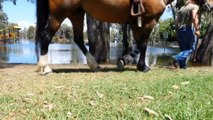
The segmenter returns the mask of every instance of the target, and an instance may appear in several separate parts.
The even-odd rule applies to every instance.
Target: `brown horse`
[[[151,31],[158,21],[165,9],[166,5],[170,4],[174,0],[143,0],[143,4],[145,11],[141,16],[143,21],[142,27],[137,27],[137,18],[131,16],[130,14],[131,4],[131,0],[37,0],[37,23],[36,40],[37,52],[40,48],[40,56],[39,60],[38,65],[39,70],[44,74],[51,72],[51,70],[48,64],[48,59],[47,55],[48,51],[48,47],[51,42],[53,36],[59,28],[61,24],[65,18],[69,18],[72,23],[73,27],[74,35],[74,40],[75,42],[86,56],[88,64],[91,69],[95,71],[99,69],[99,65],[96,62],[93,56],[89,53],[84,44],[83,35],[83,26],[84,16],[85,12],[98,19],[102,21],[113,23],[129,23],[132,28],[134,38],[136,42],[137,46],[140,51],[140,57],[139,61],[137,65],[137,69],[145,72],[150,70],[145,63],[145,55],[147,47],[147,41]]]

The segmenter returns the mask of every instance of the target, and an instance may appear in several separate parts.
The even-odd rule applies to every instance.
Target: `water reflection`
[[[34,51],[35,45],[34,46],[33,42],[28,41],[24,40],[25,41],[21,41],[16,43],[0,43],[0,58],[1,56],[0,62],[3,63],[29,63],[33,64],[31,63],[36,63],[36,56]],[[3,52],[2,50],[3,48]]]
[[[22,41],[15,43],[0,43],[0,63],[19,63],[36,64],[37,60],[35,52],[35,46],[33,41],[26,40],[22,40]],[[76,45],[70,44],[50,44],[49,49],[48,55],[49,57],[49,61],[48,59],[49,64],[66,64],[75,63],[86,64],[86,58]],[[179,49],[169,48],[149,47],[148,48],[146,56],[146,62],[148,65],[157,64],[161,64],[167,60],[172,55],[177,53]],[[122,46],[116,43],[111,43],[110,46],[110,62],[115,63],[118,57],[121,57],[122,51]]]

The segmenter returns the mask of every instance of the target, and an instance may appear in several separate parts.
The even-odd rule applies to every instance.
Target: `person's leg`
[[[190,28],[184,28],[177,30],[177,33],[178,43],[180,47],[181,52],[174,56],[173,55],[173,60],[174,58],[176,62],[177,60],[178,65],[179,63],[180,68],[186,68],[187,63],[187,59],[189,58],[193,51],[193,47],[195,46],[193,30]]]
[[[192,53],[193,52],[191,48],[190,50],[185,50],[181,52],[174,56],[175,60],[176,60],[180,67],[181,68],[185,68],[187,64],[187,60]]]

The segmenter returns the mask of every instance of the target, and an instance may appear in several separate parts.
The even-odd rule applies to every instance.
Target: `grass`
[[[213,120],[213,88],[213,69],[206,67],[194,67],[184,70],[174,70],[163,68],[154,67],[149,73],[144,74],[144,73],[135,71],[135,69],[130,66],[124,71],[117,71],[114,67],[116,66],[106,66],[102,72],[93,73],[89,71],[87,67],[83,66],[53,66],[55,73],[45,76],[41,76],[34,72],[35,66],[31,65],[19,65],[9,68],[0,69],[0,119],[6,120],[8,119],[27,120],[34,119],[46,119],[51,120],[55,119],[59,120],[72,119],[81,119],[94,120],[98,119],[105,120],[123,119],[132,120],[151,120],[149,119],[158,120],[165,119],[166,114],[175,120]],[[157,116],[145,112],[144,108],[149,108],[155,111],[159,115]],[[155,99],[143,99],[143,96],[150,96]]]

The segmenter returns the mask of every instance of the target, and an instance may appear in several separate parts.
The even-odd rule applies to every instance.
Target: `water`
[[[14,43],[0,43],[0,63],[19,63],[32,64],[36,64],[37,62],[37,58],[35,52],[35,45],[33,41],[25,40],[21,40],[20,42]],[[74,63],[87,64],[86,59],[82,52],[80,51],[76,45],[72,44],[50,44],[49,48],[48,57],[48,63],[51,64],[67,64]],[[168,57],[175,54],[179,50],[172,48],[166,48],[152,47],[148,47],[146,57],[146,63],[149,65],[155,64],[159,64],[158,61],[164,61],[168,60]],[[111,43],[110,46],[110,61],[114,64],[118,57],[121,57],[122,51],[122,46],[116,43]]]

